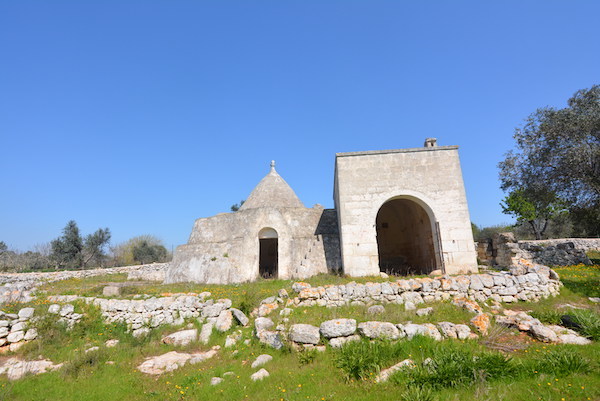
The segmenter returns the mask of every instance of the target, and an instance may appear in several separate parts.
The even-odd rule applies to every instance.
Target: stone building
[[[178,247],[167,271],[165,282],[232,283],[250,281],[260,278],[302,279],[316,274],[341,271],[351,276],[367,276],[385,272],[395,274],[427,274],[435,271],[452,274],[477,271],[476,256],[457,146],[437,146],[436,139],[427,139],[423,148],[346,153],[336,154],[334,185],[335,209],[325,209],[318,205],[307,209],[291,188],[276,171],[273,161],[270,172],[259,182],[239,211],[196,220],[187,244]]]

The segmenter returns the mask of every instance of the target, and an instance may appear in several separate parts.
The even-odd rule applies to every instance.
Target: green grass
[[[83,322],[70,331],[48,317],[39,322],[40,339],[28,344],[17,352],[18,356],[29,359],[41,357],[66,364],[62,370],[11,382],[0,376],[0,400],[14,401],[181,400],[283,400],[288,401],[311,400],[452,401],[473,400],[481,401],[502,400],[520,401],[549,400],[600,400],[600,346],[598,341],[586,346],[559,346],[531,342],[516,351],[501,353],[489,349],[479,340],[464,341],[448,340],[436,342],[429,338],[417,337],[411,341],[351,343],[342,350],[291,352],[288,348],[278,351],[267,348],[253,339],[248,346],[239,342],[236,355],[229,349],[221,349],[216,357],[197,365],[187,366],[158,377],[146,376],[135,369],[147,357],[175,350],[191,352],[204,351],[215,345],[223,345],[226,335],[214,333],[208,346],[197,344],[176,348],[160,343],[161,336],[181,328],[162,326],[143,339],[134,339],[122,325],[104,323],[98,310],[91,305],[76,302],[76,312],[86,312]],[[352,306],[336,308],[295,308],[288,322],[318,324],[324,320],[351,316],[359,321],[376,320],[399,322],[449,321],[459,323],[467,322],[473,315],[445,303],[435,303],[433,316],[419,317],[401,305],[385,305],[385,315],[366,315],[366,307]],[[598,314],[598,305],[591,303],[586,297],[598,296],[599,266],[574,266],[557,269],[565,285],[558,297],[545,299],[537,303],[517,303],[509,307],[544,314],[547,320],[553,319],[551,310],[573,314],[573,308],[564,308],[565,304],[584,307],[591,313]],[[248,311],[262,299],[276,294],[278,289],[285,288],[291,293],[291,281],[262,281],[234,286],[214,286],[185,284],[169,285],[151,284],[140,287],[126,287],[126,294],[147,293],[158,296],[165,293],[210,291],[214,298],[231,298],[235,306],[244,305]],[[104,283],[125,280],[125,275],[111,275],[49,284],[40,289],[48,294],[100,295]],[[386,383],[375,384],[373,379],[379,371],[406,358],[413,359],[419,367],[412,373],[402,372]],[[250,367],[253,360],[264,352],[275,358],[265,366],[272,376],[261,382],[254,382],[248,377],[257,370]],[[344,277],[319,276],[308,280],[313,285],[340,284],[354,280]],[[210,386],[210,378],[232,372],[220,386]],[[31,304],[40,312],[47,309],[48,304],[43,298]],[[104,341],[115,338],[121,342],[116,348],[104,348]],[[501,334],[510,340],[519,336],[516,332],[507,329]],[[430,357],[436,363],[428,369],[421,364]],[[241,328],[244,338],[250,338],[252,328]],[[99,352],[86,354],[84,350],[99,345]],[[281,318],[276,311],[272,317],[280,323]],[[596,327],[593,319],[587,326]],[[364,281],[381,281],[378,277]]]

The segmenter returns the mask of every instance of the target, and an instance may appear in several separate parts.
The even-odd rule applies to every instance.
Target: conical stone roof
[[[271,171],[259,182],[239,210],[244,210],[269,207],[274,208],[303,208],[304,206],[293,190],[281,176],[275,171],[275,162],[271,161]]]

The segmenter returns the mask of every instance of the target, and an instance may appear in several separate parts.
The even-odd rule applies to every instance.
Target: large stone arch
[[[439,234],[435,214],[430,206],[418,196],[404,193],[392,196],[380,203],[375,216],[375,227],[379,270],[386,273],[403,275],[412,274],[427,274],[435,270],[441,269],[442,259],[439,244]]]

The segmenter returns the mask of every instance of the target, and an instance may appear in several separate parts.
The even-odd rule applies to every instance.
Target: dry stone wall
[[[293,300],[295,306],[326,306],[330,307],[348,305],[365,305],[375,303],[388,303],[403,304],[411,308],[420,303],[447,300],[457,297],[464,297],[481,302],[491,299],[499,302],[534,301],[553,295],[558,295],[561,284],[556,273],[548,267],[542,266],[532,266],[521,272],[495,272],[484,274],[463,275],[451,277],[404,279],[390,282],[361,284],[353,282],[343,285],[336,285],[313,287],[306,283],[295,283],[293,288],[297,295]]]
[[[164,273],[168,264],[166,263],[156,263],[152,264],[96,269],[48,272],[18,273],[4,273],[0,274],[0,305],[8,303],[21,302],[29,302],[33,300],[33,293],[36,287],[41,284],[76,278],[81,279],[95,276],[128,273],[128,279],[156,281],[161,275],[164,280]]]
[[[516,241],[512,233],[495,234],[491,241],[478,244],[478,256],[480,260],[495,265],[506,267],[516,267],[534,263],[550,266],[564,266],[580,264],[592,264],[585,252],[593,249],[600,250],[600,239],[588,238],[573,238],[544,240]]]
[[[217,300],[207,299],[211,295],[208,291],[200,294],[179,294],[163,297],[154,297],[146,299],[112,299],[88,297],[66,296],[53,296],[48,298],[54,302],[72,302],[76,300],[82,300],[87,303],[92,304],[100,308],[104,319],[107,323],[117,322],[126,324],[135,336],[147,334],[150,329],[163,325],[182,325],[186,319],[198,318],[208,323],[223,333],[231,328],[235,319],[242,325],[248,324],[248,319],[242,311],[231,307],[233,303],[228,299],[221,299]]]

